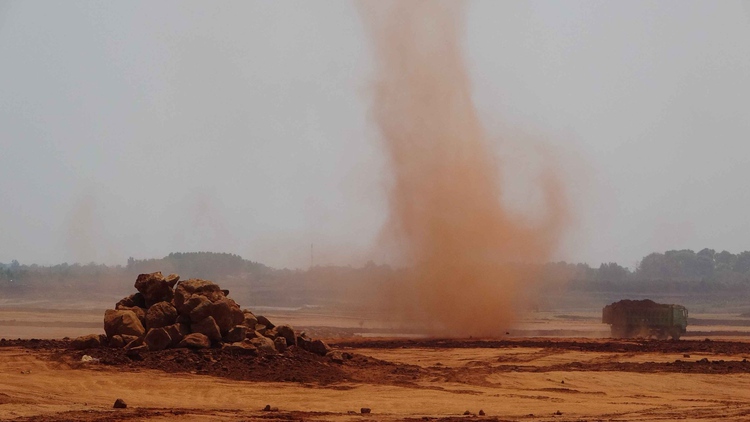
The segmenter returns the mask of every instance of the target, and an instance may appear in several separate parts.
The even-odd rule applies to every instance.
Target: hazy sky
[[[204,250],[233,253],[274,266],[305,267],[309,262],[310,244],[315,243],[316,263],[352,264],[388,259],[387,252],[371,248],[385,219],[385,191],[389,178],[377,131],[368,114],[373,63],[358,13],[352,2],[42,2],[0,1],[0,263],[17,259],[23,263],[96,262],[124,264],[127,258],[162,257],[170,252]],[[506,200],[533,212],[533,193],[524,190],[535,147],[557,157],[567,176],[575,218],[558,258],[593,264],[614,260],[631,267],[648,252],[674,249],[750,250],[750,13],[750,1],[679,1],[575,2],[470,2],[465,43],[476,103],[502,163],[507,187]],[[502,140],[512,136],[528,138],[529,151],[504,151]]]

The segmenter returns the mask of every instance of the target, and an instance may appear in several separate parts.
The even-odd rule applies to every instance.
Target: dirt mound
[[[152,369],[172,373],[193,373],[246,381],[315,383],[325,385],[343,381],[349,379],[345,370],[330,357],[321,356],[296,347],[279,354],[270,354],[258,356],[226,349],[209,349],[193,350],[184,348],[130,353],[124,349],[112,348],[99,348],[82,351],[58,350],[53,354],[54,359],[66,362],[74,367],[83,367],[88,365],[80,362],[84,354],[91,357],[100,365],[115,366],[120,370]]]
[[[583,339],[579,340],[559,339],[466,340],[458,339],[401,339],[379,340],[362,339],[333,342],[332,345],[339,348],[361,348],[384,349],[413,348],[442,349],[461,348],[514,348],[525,347],[558,350],[568,350],[590,352],[664,353],[693,353],[697,352],[730,355],[750,355],[750,342],[719,341],[703,340],[657,340],[639,339],[619,340],[603,339],[599,340]]]

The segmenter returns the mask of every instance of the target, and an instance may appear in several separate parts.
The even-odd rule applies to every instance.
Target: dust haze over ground
[[[514,264],[547,261],[553,254],[569,219],[563,178],[554,165],[543,166],[535,186],[541,194],[543,211],[537,220],[513,211],[501,200],[500,162],[495,157],[472,101],[470,83],[463,55],[465,4],[452,2],[364,3],[361,11],[373,45],[376,67],[372,115],[380,130],[393,178],[388,194],[390,215],[381,237],[383,242],[398,250],[411,270],[387,302],[408,318],[423,318],[440,334],[498,335],[520,309],[525,285],[534,275]]]

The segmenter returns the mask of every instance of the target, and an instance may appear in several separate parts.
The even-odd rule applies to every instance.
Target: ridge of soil
[[[584,339],[580,340],[560,339],[515,339],[503,340],[463,339],[392,339],[378,340],[362,339],[330,342],[330,345],[340,348],[392,349],[403,348],[424,348],[445,349],[468,348],[536,348],[590,352],[628,352],[651,353],[678,353],[699,352],[730,355],[739,354],[750,354],[750,342],[702,340],[686,340],[616,339]]]

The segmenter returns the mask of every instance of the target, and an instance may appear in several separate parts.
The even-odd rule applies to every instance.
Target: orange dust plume
[[[502,201],[501,169],[472,102],[470,82],[462,52],[462,37],[465,12],[464,3],[427,1],[385,2],[362,3],[361,13],[373,46],[376,68],[372,114],[381,132],[393,179],[388,195],[390,213],[384,235],[398,245],[409,269],[407,278],[391,296],[397,298],[389,303],[403,303],[400,313],[430,326],[438,335],[500,335],[522,307],[530,283],[537,277],[530,263],[547,261],[555,251],[568,220],[568,211],[562,177],[553,165],[544,167],[537,185],[545,208],[533,219],[510,210]],[[502,140],[505,146],[514,141]]]

